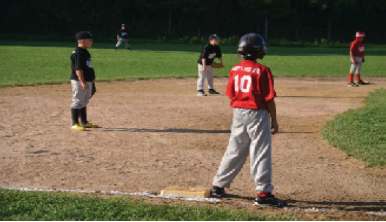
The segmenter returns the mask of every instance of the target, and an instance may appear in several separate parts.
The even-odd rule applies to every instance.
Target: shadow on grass
[[[340,55],[349,56],[349,44],[346,48],[314,48],[288,47],[268,47],[268,52],[267,56],[317,56]],[[147,44],[141,43],[130,43],[130,46],[133,52],[138,51],[179,51],[197,53],[197,57],[201,52],[203,45],[195,45],[173,44],[163,44],[151,43]],[[21,41],[23,42],[15,41],[0,41],[0,46],[15,46],[38,47],[60,47],[75,48],[77,44],[76,42],[37,42]],[[116,41],[112,39],[111,43],[102,42],[98,42],[98,40],[95,40],[92,48],[99,49],[109,49],[113,50],[115,47]],[[222,46],[220,41],[220,46],[222,53],[229,54],[234,54],[236,57],[237,46]],[[366,49],[366,56],[383,56],[386,54],[386,50],[382,49],[378,50]],[[122,46],[117,50],[124,50],[126,49]]]

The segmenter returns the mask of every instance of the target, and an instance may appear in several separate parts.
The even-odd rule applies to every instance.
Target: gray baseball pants
[[[197,90],[203,90],[204,88],[204,82],[205,78],[207,79],[208,83],[208,88],[210,89],[214,89],[213,83],[214,81],[214,74],[213,69],[210,65],[206,65],[206,73],[202,73],[203,65],[199,64],[198,65],[198,77],[197,86]]]
[[[363,57],[358,57],[354,56],[354,60],[358,63],[355,64],[351,64],[350,73],[355,74],[353,73],[357,74],[360,74],[362,67],[362,61]]]
[[[91,97],[92,90],[92,86],[91,82],[87,82],[85,83],[89,85],[89,89],[83,89],[82,85],[81,85],[80,81],[75,80],[71,80],[72,88],[72,94],[73,96],[72,101],[71,108],[76,109],[80,109],[86,107],[89,102],[89,98]]]
[[[126,48],[128,49],[130,47],[128,43],[124,41],[126,40],[121,38],[120,38],[117,43],[116,46],[117,49],[122,43],[124,43]]]
[[[213,186],[221,187],[222,188],[226,187],[228,188],[241,169],[249,154],[250,156],[250,172],[253,179],[255,181],[256,189],[259,193],[267,193],[272,191],[274,187],[271,183],[272,178],[271,165],[271,142],[270,115],[266,109],[255,110],[249,109],[234,108],[234,116],[231,131],[231,135],[229,140],[229,144],[222,159],[222,161],[213,182]]]

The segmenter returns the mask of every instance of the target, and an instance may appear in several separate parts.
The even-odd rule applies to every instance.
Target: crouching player
[[[272,174],[271,169],[272,165],[271,160],[271,135],[277,133],[279,129],[276,117],[276,108],[274,100],[276,96],[273,78],[270,69],[256,62],[257,59],[262,59],[265,55],[267,50],[263,39],[259,34],[251,33],[241,37],[237,50],[238,54],[245,59],[232,68],[229,75],[229,81],[227,87],[226,94],[231,100],[230,104],[234,109],[234,114],[229,143],[222,160],[221,164],[213,181],[213,187],[211,191],[211,195],[217,197],[221,197],[225,195],[224,188],[228,188],[233,180],[241,169],[249,154],[250,156],[250,171],[255,183],[257,194],[255,201],[255,205],[261,205],[281,207],[286,206],[286,203],[274,197],[271,193],[274,187],[271,183]]]

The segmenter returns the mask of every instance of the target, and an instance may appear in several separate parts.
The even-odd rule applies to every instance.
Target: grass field
[[[140,79],[167,78],[173,77],[178,78],[197,77],[197,59],[201,50],[202,46],[186,45],[140,44],[132,44],[133,51],[129,52],[122,47],[117,51],[113,50],[115,42],[108,44],[95,42],[90,51],[98,81],[107,81],[122,80],[131,81]],[[11,42],[1,41],[0,46],[0,59],[3,63],[0,67],[0,87],[52,83],[68,82],[71,70],[70,65],[70,56],[77,43],[37,42]],[[275,76],[347,76],[350,67],[348,49],[299,48],[273,48],[268,48],[268,54],[261,63],[270,67]],[[384,61],[386,50],[374,50],[366,50],[366,62],[363,69],[362,75],[376,77],[383,76],[386,68]],[[236,47],[223,46],[222,49],[225,68],[215,70],[215,76],[227,76],[231,67],[240,61],[236,54]]]
[[[330,144],[343,150],[346,151],[347,155],[366,162],[370,166],[384,166],[386,163],[386,116],[386,89],[381,88],[377,90],[369,95],[366,99],[367,105],[363,107],[354,110],[350,110],[337,116],[325,125],[321,132],[323,138],[328,140]]]
[[[100,220],[107,221],[114,220],[125,221],[129,220],[142,221],[162,220],[167,221],[179,221],[183,220],[196,221],[203,221],[207,220],[214,221],[248,221],[295,220],[296,217],[279,215],[277,216],[264,216],[260,214],[247,211],[238,211],[216,207],[202,207],[182,205],[167,205],[169,204],[158,205],[142,202],[135,202],[122,197],[114,198],[104,198],[93,196],[86,196],[79,194],[36,192],[38,191],[29,192],[15,191],[0,189],[0,220],[6,221],[13,220],[21,221],[40,220],[50,220],[61,221],[68,220],[73,221]]]

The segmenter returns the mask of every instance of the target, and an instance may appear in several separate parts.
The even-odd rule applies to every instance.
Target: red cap
[[[365,37],[365,33],[363,32],[356,32],[356,37]]]

